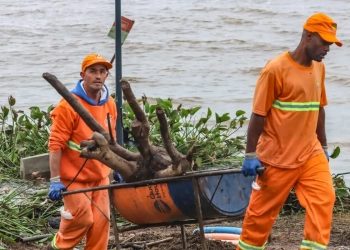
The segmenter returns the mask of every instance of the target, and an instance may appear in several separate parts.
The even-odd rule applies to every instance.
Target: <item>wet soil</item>
[[[125,250],[143,249],[158,250],[182,250],[181,232],[180,227],[174,226],[166,227],[150,228],[120,233],[120,241],[123,245]],[[277,219],[271,233],[271,241],[267,246],[266,250],[290,250],[299,249],[303,235],[304,217],[303,213],[295,215],[283,216]],[[339,250],[350,250],[350,212],[348,213],[336,213],[333,220],[330,245],[326,249]],[[198,234],[192,234],[193,230],[198,226],[195,225],[186,225],[187,249],[193,250],[202,249],[200,238]],[[230,243],[218,241],[206,240],[208,250],[231,249],[235,249],[234,245]],[[6,249],[29,250],[41,250],[48,249],[44,246],[39,246],[31,244],[18,244]],[[218,225],[242,227],[242,220],[237,221],[223,222]],[[114,249],[114,241],[113,230],[111,230],[110,245],[109,249]],[[75,249],[84,249],[83,244]],[[162,240],[166,240],[165,242],[159,243]],[[129,247],[125,244],[129,242]],[[144,247],[145,243],[149,246]]]

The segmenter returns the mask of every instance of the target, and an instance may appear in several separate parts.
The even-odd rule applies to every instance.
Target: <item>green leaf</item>
[[[26,117],[25,123],[24,121],[24,125],[28,130],[32,129],[33,125]]]
[[[175,123],[172,128],[173,131],[178,131],[178,128],[183,124],[179,122],[177,123]]]
[[[152,114],[153,114],[156,109],[157,105],[152,105],[151,104],[149,113]]]
[[[201,157],[197,157],[195,160],[195,162],[198,167],[202,167],[202,158]]]
[[[334,159],[338,157],[340,153],[340,147],[337,146],[334,150],[332,154],[331,153],[330,158]]]
[[[184,128],[193,127],[193,124],[189,123],[183,123],[183,126]]]
[[[164,104],[169,108],[172,108],[172,102],[167,100],[165,102],[164,100]]]
[[[22,125],[25,123],[23,122],[26,117],[25,113],[24,115],[22,115],[18,118],[18,122],[21,126]]]
[[[4,106],[1,107],[3,114],[2,113],[3,117],[2,117],[5,121],[7,119],[9,112],[9,108],[8,108]]]
[[[31,113],[30,112],[30,117],[35,120],[38,119],[42,119],[43,115],[44,114],[40,111],[39,107],[33,106],[35,107],[30,107]]]
[[[188,118],[187,117],[189,113],[189,110],[187,109],[183,109],[185,108],[181,109],[181,111],[182,117]]]
[[[200,111],[201,107],[194,107],[196,108],[191,108],[190,111],[190,115],[193,115],[197,113],[199,109]]]
[[[145,104],[145,112],[147,115],[150,111],[150,105],[147,101]]]
[[[226,131],[227,130],[227,126],[225,125],[220,125],[216,128],[221,131]]]
[[[168,106],[164,105],[163,107],[162,105],[162,108],[165,113],[167,117],[170,117],[170,108]]]
[[[221,122],[223,122],[227,121],[231,119],[229,115],[229,113],[226,113],[222,115],[220,119],[221,119]]]
[[[151,113],[149,116],[149,121],[153,121],[151,120],[156,117],[156,114],[155,113]]]
[[[233,119],[230,123],[230,128],[235,129],[237,125],[236,119]]]
[[[172,102],[168,100],[164,100],[160,98],[156,98],[157,103],[163,107],[163,108],[168,107],[168,108],[172,108]]]
[[[236,114],[237,117],[245,114],[246,112],[242,110],[238,110],[237,109]]]
[[[6,236],[2,234],[0,234],[0,239],[2,239],[5,243],[12,244],[16,244],[16,241],[10,237]]]
[[[47,113],[50,114],[50,112],[54,109],[54,105],[50,105],[47,109]]]
[[[349,194],[347,188],[337,188],[336,191],[336,195],[340,198],[344,198],[349,196]]]
[[[210,108],[208,108],[207,114],[207,118],[210,119],[212,115],[212,112]]]
[[[215,112],[216,120],[216,124],[221,123],[221,117],[216,113]]]
[[[242,117],[239,119],[240,127],[242,127],[244,123],[247,118],[246,117]]]
[[[163,99],[160,98],[156,98],[157,103],[160,104],[164,102]]]
[[[128,113],[134,114],[134,113],[129,104],[127,104],[126,107]]]
[[[170,116],[171,120],[176,120],[176,119],[178,116],[178,111],[177,110],[173,110],[172,112],[171,110]]]
[[[133,113],[129,113],[127,116],[128,119],[130,120],[134,120],[135,118]]]
[[[205,125],[207,123],[208,119],[209,118],[201,118],[195,126],[195,128],[199,129],[198,128],[202,125]]]
[[[200,128],[199,132],[204,134],[207,135],[209,134],[209,132],[208,128],[205,127],[201,129]]]
[[[13,109],[11,109],[13,117],[14,122],[16,122],[18,117],[18,112],[17,112]]]

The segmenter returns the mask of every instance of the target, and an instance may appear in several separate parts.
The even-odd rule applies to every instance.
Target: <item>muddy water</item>
[[[300,0],[289,1],[283,0],[209,1],[130,0],[122,2],[122,14],[136,21],[134,26],[123,48],[123,76],[132,78],[131,82],[136,95],[140,96],[144,93],[150,97],[170,97],[187,107],[194,106],[210,107],[217,113],[229,112],[233,114],[239,108],[250,114],[253,91],[257,76],[267,60],[287,50],[293,50],[299,41],[303,23],[309,15],[319,11],[324,11],[337,21],[339,29],[338,35],[345,45],[341,48],[333,46],[325,61],[327,72],[327,85],[329,104],[326,109],[327,113],[327,131],[329,144],[340,146],[342,151],[340,157],[331,161],[332,172],[336,173],[350,171],[350,105],[348,101],[350,80],[349,75],[350,37],[350,20],[348,16],[350,9],[350,2],[343,0],[306,1]],[[15,96],[18,101],[17,107],[25,110],[31,106],[36,105],[42,108],[58,101],[60,97],[48,83],[41,78],[43,72],[53,73],[71,89],[79,78],[80,64],[86,54],[96,52],[110,59],[114,52],[114,41],[106,36],[114,19],[114,1],[101,0],[97,1],[87,0],[83,2],[60,0],[45,1],[35,0],[25,2],[17,0],[0,0],[1,53],[0,60],[1,67],[0,74],[1,89],[0,94],[0,105],[4,105],[9,95]],[[108,80],[108,84],[114,93],[114,74]],[[239,133],[245,133],[245,127]]]

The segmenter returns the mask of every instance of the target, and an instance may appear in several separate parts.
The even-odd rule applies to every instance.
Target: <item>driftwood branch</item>
[[[160,131],[164,146],[169,155],[172,160],[172,161],[177,162],[181,160],[184,156],[176,150],[176,149],[173,144],[169,133],[167,121],[165,116],[165,112],[163,111],[161,107],[158,106],[156,109],[156,114],[158,118],[160,126]]]
[[[140,155],[129,151],[117,144],[114,140],[112,143],[109,133],[100,125],[95,120],[85,109],[77,100],[69,90],[53,75],[49,73],[44,73],[43,78],[52,85],[55,89],[72,107],[79,115],[91,130],[99,133],[103,135],[105,139],[109,142],[109,148],[115,153],[126,160],[133,161],[137,161],[140,157]]]
[[[132,123],[131,126],[133,136],[139,144],[138,149],[143,158],[147,161],[152,157],[152,145],[150,144],[149,137],[150,127],[146,116],[136,98],[133,93],[128,81],[122,79],[120,82],[121,88],[126,99],[131,109],[132,109],[137,120]]]
[[[96,121],[71,92],[69,92],[66,88],[55,76],[45,72],[42,77],[51,84],[56,90],[71,106],[86,124],[93,132],[91,138],[81,142],[81,152],[80,157],[97,160],[119,173],[124,180],[129,182],[182,175],[192,168],[193,164],[193,152],[194,148],[193,146],[185,156],[177,151],[173,144],[169,133],[166,115],[159,105],[155,111],[159,121],[162,140],[165,148],[152,145],[149,139],[150,127],[147,117],[133,93],[129,83],[125,80],[121,80],[121,87],[124,95],[127,101],[134,113],[136,120],[130,124],[131,132],[137,145],[137,149],[141,153],[137,154],[126,149],[117,144],[111,136],[111,131],[108,131],[99,124]]]
[[[81,144],[81,148],[82,150],[80,156],[84,158],[91,159],[95,159],[99,161],[105,165],[118,172],[125,181],[127,181],[137,169],[137,165],[136,162],[128,161],[120,157],[112,152],[109,147],[108,143],[104,137],[100,133],[94,132],[91,138],[87,141],[83,141]]]
[[[120,85],[126,100],[127,100],[130,106],[130,107],[133,111],[137,120],[143,122],[147,121],[145,114],[141,108],[138,102],[131,89],[129,82],[123,79],[120,81]]]

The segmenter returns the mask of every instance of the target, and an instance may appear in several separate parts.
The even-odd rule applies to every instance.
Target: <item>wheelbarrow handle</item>
[[[266,168],[267,167],[260,167],[256,168],[256,171],[258,175],[261,175],[265,172]]]

